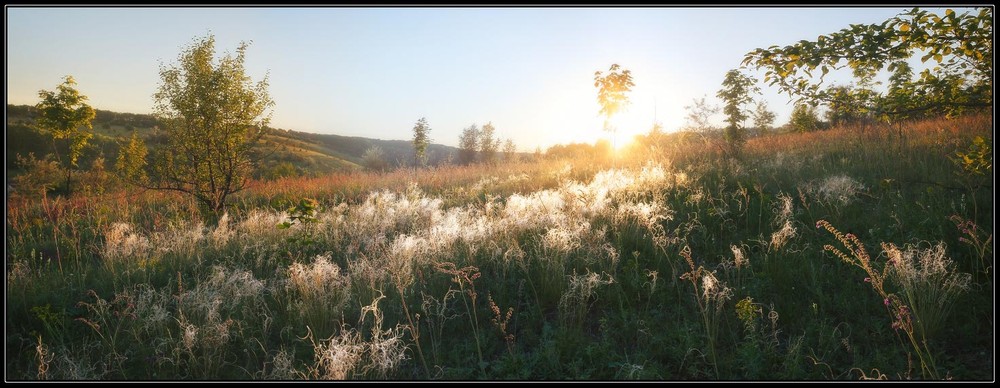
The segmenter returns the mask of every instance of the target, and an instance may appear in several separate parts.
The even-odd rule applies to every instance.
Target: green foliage
[[[951,159],[956,165],[960,167],[962,174],[984,176],[991,174],[992,168],[992,146],[981,136],[976,136],[966,150],[960,150],[955,152],[955,157]]]
[[[33,153],[29,153],[27,157],[24,157],[19,154],[16,155],[16,163],[19,169],[23,170],[23,173],[13,178],[13,183],[19,193],[26,195],[33,196],[45,192],[49,192],[55,188],[61,178],[62,171],[56,161],[50,160],[49,155],[42,159],[37,159]]]
[[[133,182],[142,185],[147,184],[148,180],[146,173],[146,167],[148,150],[144,142],[143,142],[134,131],[128,142],[120,143],[118,156],[115,166],[117,174],[125,180],[129,182]]]
[[[57,87],[58,92],[39,90],[39,96],[42,100],[35,106],[39,115],[36,120],[36,124],[43,133],[49,133],[53,139],[53,150],[57,159],[66,172],[66,187],[67,193],[71,193],[70,183],[72,171],[78,167],[77,162],[87,144],[88,140],[92,138],[93,134],[82,129],[92,129],[92,121],[95,116],[95,110],[85,103],[87,97],[79,93],[74,87],[76,83],[72,76],[66,76],[64,82]],[[67,161],[63,159],[60,149],[56,144],[59,139],[68,143]]]
[[[260,177],[266,180],[273,180],[290,177],[297,177],[302,175],[302,173],[296,165],[289,161],[279,161],[281,162],[274,163],[269,166],[261,166]]]
[[[318,222],[317,217],[320,208],[317,200],[310,198],[303,198],[294,206],[288,209],[289,219],[276,225],[277,229],[289,229],[296,225],[304,228],[304,232],[290,236],[287,241],[299,251],[312,248],[317,244],[314,230],[310,227]]]
[[[429,136],[429,133],[431,129],[428,124],[426,118],[422,117],[417,122],[413,128],[413,147],[415,154],[415,161],[417,166],[423,166],[427,164],[427,154],[426,152],[431,140]]]
[[[728,125],[725,131],[725,137],[730,155],[738,155],[741,148],[746,139],[745,129],[743,124],[749,116],[748,109],[744,106],[754,101],[750,93],[759,93],[759,88],[757,88],[753,79],[735,69],[734,69],[727,72],[722,84],[723,88],[718,91],[716,96],[724,102],[723,112],[727,117],[726,121]]]
[[[820,125],[819,119],[815,107],[809,105],[809,104],[800,103],[795,105],[792,112],[789,123],[793,130],[799,132],[810,132],[819,129]]]
[[[49,303],[42,306],[35,306],[31,308],[31,312],[37,320],[41,322],[42,326],[45,330],[45,337],[54,342],[62,344],[67,340],[69,317],[65,310],[58,311],[54,311]]]
[[[742,64],[766,69],[765,81],[814,104],[834,101],[858,103],[875,102],[873,114],[878,118],[897,119],[944,114],[955,115],[969,109],[982,109],[992,105],[993,72],[993,16],[991,7],[958,14],[949,9],[941,16],[915,8],[879,24],[855,24],[838,32],[820,36],[814,41],[802,40],[795,44],[782,47],[757,48],[746,55]],[[823,78],[831,70],[849,68],[857,79],[867,83],[880,70],[885,69],[894,73],[892,90],[886,95],[860,96],[843,96],[844,89],[822,89]],[[922,62],[934,59],[938,66],[922,71],[917,79],[910,81],[908,69],[902,62],[920,53]],[[818,80],[812,73],[818,69],[820,73]],[[862,88],[852,91],[872,93]],[[872,108],[861,106],[857,109]]]
[[[245,73],[244,63],[248,43],[240,43],[235,56],[228,54],[215,63],[215,37],[211,35],[197,39],[179,55],[179,65],[161,66],[160,72],[161,82],[154,96],[156,116],[164,123],[164,130],[168,138],[166,147],[151,155],[153,159],[149,188],[179,191],[193,196],[212,212],[218,214],[223,211],[230,195],[246,187],[256,159],[253,154],[254,148],[265,134],[273,101],[269,98],[267,77],[255,84]]]
[[[319,209],[319,204],[315,199],[307,198],[303,198],[294,206],[288,209],[289,216],[289,220],[281,223],[276,226],[280,229],[287,229],[297,224],[307,225],[316,223],[317,221],[316,216]]]
[[[768,109],[766,102],[760,100],[756,105],[752,115],[754,126],[761,135],[768,133],[772,128],[776,118],[776,114]]]
[[[833,125],[849,125],[857,123],[872,116],[871,112],[874,110],[874,92],[869,89],[850,86],[833,86],[828,89],[830,99],[827,103],[826,119]]]

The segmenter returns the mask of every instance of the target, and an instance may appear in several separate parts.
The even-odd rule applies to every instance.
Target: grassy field
[[[375,174],[356,173],[260,182],[236,197],[231,212],[217,219],[204,217],[187,197],[151,192],[118,192],[68,198],[13,196],[6,202],[6,379],[618,379],[693,380],[914,379],[992,380],[995,376],[992,155],[984,175],[974,173],[975,157],[960,162],[956,152],[974,156],[976,136],[992,144],[992,115],[752,138],[738,159],[727,159],[696,135],[672,135],[653,145],[633,147],[610,159],[549,160],[493,166],[446,167]]]

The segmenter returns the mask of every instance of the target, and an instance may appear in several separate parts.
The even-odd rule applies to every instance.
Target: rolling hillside
[[[381,148],[390,166],[404,165],[413,160],[414,156],[411,143],[407,140],[386,140],[325,134],[318,134],[271,128],[270,133],[264,137],[264,144],[273,147],[267,147],[267,156],[261,162],[257,177],[272,178],[287,176],[314,176],[360,169],[364,152],[375,145]],[[103,155],[106,161],[114,160],[117,154],[117,140],[130,136],[134,130],[151,145],[162,143],[163,138],[158,129],[158,121],[153,115],[124,113],[98,110],[93,125],[95,135],[89,148],[81,159],[80,166],[89,166],[98,156]],[[51,152],[51,139],[31,127],[34,118],[34,107],[25,105],[7,105],[6,118],[6,165],[8,171],[16,171],[16,155],[33,153],[38,157]],[[430,164],[436,164],[445,161],[458,152],[455,147],[433,144],[428,149]]]

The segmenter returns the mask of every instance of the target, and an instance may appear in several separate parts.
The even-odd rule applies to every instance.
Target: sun
[[[613,130],[606,132],[604,138],[610,141],[616,153],[620,153],[626,150],[634,144],[636,136],[644,134],[649,132],[653,125],[649,118],[629,111],[624,111],[614,116],[609,120],[609,124]]]

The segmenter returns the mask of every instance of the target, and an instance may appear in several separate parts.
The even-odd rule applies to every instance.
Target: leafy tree
[[[215,63],[214,35],[195,39],[179,56],[179,65],[160,66],[161,82],[154,96],[156,117],[163,123],[161,129],[166,138],[166,145],[150,155],[152,161],[146,178],[136,169],[145,163],[140,160],[128,160],[143,155],[142,147],[129,142],[129,149],[123,151],[124,159],[119,158],[119,170],[125,168],[129,180],[152,189],[178,191],[191,195],[215,214],[222,212],[230,195],[245,188],[249,181],[253,166],[260,158],[253,151],[265,133],[273,101],[269,98],[267,77],[255,84],[245,73],[244,62],[248,43],[244,42],[239,45],[235,56],[228,54]]]
[[[487,123],[482,128],[480,135],[480,154],[483,162],[490,163],[490,164],[495,163],[500,141],[496,136],[496,131],[492,123]]]
[[[59,164],[66,172],[65,182],[67,195],[71,193],[71,181],[73,170],[78,168],[77,162],[93,133],[80,129],[84,128],[92,130],[92,121],[96,114],[94,109],[86,103],[87,97],[79,93],[74,87],[76,83],[72,76],[66,75],[62,84],[57,87],[57,92],[43,90],[39,91],[40,101],[35,107],[39,113],[35,123],[42,132],[51,134],[53,143],[53,151]],[[64,158],[57,143],[66,143],[68,150],[68,155]]]
[[[36,196],[43,192],[47,192],[53,189],[61,178],[61,172],[58,163],[50,159],[52,154],[47,154],[44,158],[40,160],[35,157],[34,153],[29,152],[27,158],[17,153],[15,165],[24,172],[12,178],[12,182],[18,194],[22,194],[26,196]]]
[[[854,24],[836,33],[820,36],[814,41],[802,40],[795,44],[782,47],[759,48],[746,54],[743,63],[766,69],[765,81],[814,104],[829,102],[845,90],[827,89],[822,88],[824,76],[831,70],[849,68],[858,80],[868,81],[879,71],[884,69],[899,75],[890,100],[883,95],[876,95],[873,114],[886,119],[901,119],[919,115],[958,114],[967,109],[984,109],[992,106],[993,72],[993,17],[991,7],[959,15],[949,8],[942,16],[915,8],[879,24]],[[922,52],[921,61],[934,60],[938,66],[922,71],[916,79],[909,79],[905,71],[897,72],[904,61]],[[863,101],[871,99],[845,99],[840,95],[841,101]],[[818,69],[820,73],[818,79],[812,75]]]
[[[288,161],[280,161],[267,168],[260,172],[260,176],[264,179],[271,180],[275,180],[287,177],[294,177],[302,175],[300,169],[298,168],[292,163]]]
[[[624,109],[629,103],[626,93],[630,92],[634,85],[630,71],[622,69],[618,64],[612,64],[609,69],[608,74],[604,75],[601,71],[596,71],[594,76],[595,84],[598,89],[598,101],[601,106],[599,113],[605,117],[604,124],[604,130],[615,134],[617,129],[612,126],[610,121],[613,116]]]
[[[752,102],[751,93],[759,92],[754,80],[734,69],[727,72],[722,84],[723,88],[717,92],[717,97],[724,101],[723,113],[727,116],[726,121],[728,125],[725,131],[725,137],[730,153],[736,156],[745,141],[745,131],[743,124],[749,116],[748,111],[743,107]]]
[[[469,164],[475,162],[480,143],[480,131],[477,125],[473,124],[463,130],[459,139],[459,162],[463,164]]]
[[[754,126],[758,130],[761,135],[765,134],[771,130],[776,118],[776,114],[768,109],[766,102],[761,101],[756,104],[755,110],[752,115]]]
[[[503,149],[504,157],[505,161],[509,162],[516,162],[518,157],[517,152],[517,148],[515,144],[512,139],[506,139]]]
[[[419,166],[424,166],[427,162],[427,157],[426,150],[430,143],[429,132],[431,129],[428,124],[426,118],[422,117],[417,122],[413,128],[413,145],[415,153],[415,163]]]
[[[133,132],[131,137],[128,141],[119,143],[119,151],[115,166],[116,172],[125,180],[146,187],[150,185],[146,171],[148,150],[144,142],[138,137],[137,133]]]
[[[826,116],[831,125],[846,125],[855,123],[869,116],[869,112],[872,111],[870,104],[866,102],[869,92],[858,90],[849,84],[848,86],[833,86],[828,89],[829,98],[826,104],[827,107]]]
[[[364,152],[362,156],[363,165],[369,170],[374,171],[384,171],[388,168],[388,164],[385,159],[384,151],[377,145],[373,145]]]
[[[804,103],[797,103],[793,109],[790,119],[789,124],[795,131],[802,132],[810,132],[819,128],[819,119],[815,107]]]

